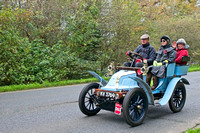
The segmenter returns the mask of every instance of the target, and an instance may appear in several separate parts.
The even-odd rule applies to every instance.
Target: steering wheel
[[[135,52],[130,52],[131,54],[131,56],[129,57],[134,58],[133,56],[135,55],[138,56],[143,62],[143,57],[139,54]]]

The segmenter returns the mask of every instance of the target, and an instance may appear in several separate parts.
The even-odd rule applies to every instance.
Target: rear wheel
[[[182,82],[178,82],[177,85],[176,85],[172,95],[169,101],[169,106],[172,112],[177,113],[175,112],[180,112],[184,106],[186,99],[186,90],[184,84]]]
[[[146,95],[144,91],[140,88],[134,88],[127,93],[123,102],[123,115],[127,123],[132,126],[137,126],[141,124],[142,124],[143,120],[145,119],[148,108],[148,100]]]
[[[83,114],[84,112],[84,114],[89,116],[96,115],[100,110],[100,109],[97,105],[96,107],[96,103],[97,103],[95,98],[96,96],[96,94],[94,92],[97,87],[98,89],[100,85],[97,83],[92,83],[84,87],[79,96],[79,107]]]

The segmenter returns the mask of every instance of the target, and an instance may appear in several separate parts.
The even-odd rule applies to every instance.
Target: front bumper
[[[114,112],[115,110],[115,104],[118,103],[122,105],[123,104],[123,100],[128,91],[119,91],[121,92],[110,91],[99,89],[95,89],[96,98],[99,107],[102,109]]]

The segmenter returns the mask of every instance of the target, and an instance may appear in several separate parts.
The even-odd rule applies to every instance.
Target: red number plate
[[[115,114],[120,115],[121,115],[121,104],[117,103],[115,105]]]

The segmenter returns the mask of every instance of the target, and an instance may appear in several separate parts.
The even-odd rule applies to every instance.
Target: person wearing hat
[[[188,63],[186,62],[182,62],[181,60],[182,56],[188,56],[188,51],[187,50],[189,47],[189,45],[187,45],[185,40],[182,38],[178,39],[178,41],[176,43],[176,48],[177,54],[176,61],[175,59],[176,64],[182,65],[186,65]]]
[[[154,61],[152,66],[148,67],[148,73],[146,78],[146,82],[150,85],[151,78],[153,75],[153,86],[151,88],[152,90],[156,90],[155,89],[158,85],[158,76],[159,78],[163,78],[165,77],[165,73],[166,65],[169,63],[174,63],[176,58],[177,53],[171,45],[170,42],[170,38],[167,36],[163,36],[162,38],[161,36],[160,42],[161,40],[161,45],[157,53],[157,55],[155,61]]]
[[[141,43],[142,44],[138,46],[134,51],[134,52],[139,54],[144,58],[142,59],[146,59],[148,64],[148,65],[152,65],[154,60],[155,60],[156,54],[156,50],[150,45],[149,40],[150,38],[148,34],[144,34],[140,37]],[[137,60],[135,61],[137,62],[132,63],[132,66],[131,66],[131,62],[125,62],[124,65],[125,66],[127,67],[142,67],[143,65],[139,59]],[[131,52],[132,51],[127,51],[128,52],[125,54],[129,56]]]

